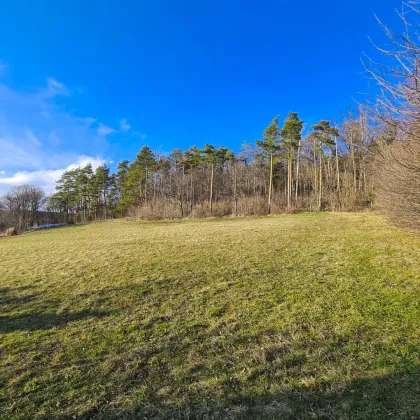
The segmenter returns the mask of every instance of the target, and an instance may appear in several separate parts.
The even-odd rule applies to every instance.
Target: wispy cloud
[[[107,136],[111,134],[116,133],[116,130],[112,128],[101,123],[100,122],[97,131],[98,135],[101,136]]]
[[[52,97],[60,95],[69,96],[72,92],[62,83],[53,78],[47,78],[47,86],[46,93],[50,96]]]
[[[105,162],[102,156],[108,155],[111,139],[121,139],[117,136],[130,135],[131,128],[125,119],[121,119],[118,129],[112,128],[96,118],[88,115],[76,115],[73,110],[75,101],[82,100],[77,89],[72,89],[57,79],[47,78],[43,85],[22,91],[11,87],[0,81],[0,195],[12,186],[27,183],[35,184],[51,192],[54,188],[55,182],[66,169],[85,164],[88,160],[95,167]],[[7,66],[0,60],[0,74]],[[71,107],[66,108],[66,102],[71,100]]]
[[[127,132],[131,129],[131,125],[128,124],[126,119],[122,119],[120,122],[120,131],[123,132]]]

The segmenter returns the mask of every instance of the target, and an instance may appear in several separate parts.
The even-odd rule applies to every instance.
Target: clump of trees
[[[42,189],[29,185],[13,187],[8,193],[1,198],[1,208],[2,206],[0,222],[4,227],[11,226],[17,229],[19,232],[40,222],[45,216],[43,213],[46,207],[47,202],[47,198]]]
[[[81,221],[104,219],[114,214],[117,209],[116,203],[120,201],[117,195],[117,190],[116,186],[118,178],[118,174],[110,174],[110,169],[105,165],[98,167],[94,172],[90,163],[84,167],[66,171],[57,182],[56,192],[50,199],[50,208],[61,213],[66,223]]]
[[[186,150],[175,149],[168,155],[154,153],[149,146],[142,147],[134,161],[122,160],[113,174],[105,164],[93,171],[91,165],[65,172],[58,181],[56,193],[51,197],[51,207],[65,216],[65,222],[93,220],[129,215],[149,219],[237,215],[258,215],[296,211],[343,210],[357,210],[369,204],[372,199],[372,188],[368,174],[368,163],[371,159],[369,149],[377,141],[371,125],[365,123],[367,116],[360,110],[355,118],[349,113],[338,126],[324,119],[313,125],[307,134],[303,135],[304,123],[295,111],[288,114],[282,125],[278,116],[274,118],[254,145],[244,144],[238,152],[210,144],[200,148],[193,146]]]

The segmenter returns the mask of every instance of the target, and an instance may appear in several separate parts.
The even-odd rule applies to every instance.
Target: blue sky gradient
[[[96,165],[106,162],[112,167],[123,158],[133,159],[141,146],[147,144],[157,151],[168,152],[176,147],[203,146],[206,142],[238,149],[243,142],[254,142],[276,114],[283,120],[289,111],[295,111],[310,125],[320,119],[340,119],[340,113],[375,89],[364,74],[360,59],[363,52],[375,58],[376,53],[367,36],[383,46],[386,40],[375,20],[374,13],[396,31],[402,28],[395,10],[401,6],[400,0],[304,0],[230,0],[194,1],[190,0],[116,1],[17,1],[3,3],[0,19],[0,173],[0,194],[12,186],[25,182],[36,183],[51,192],[56,178],[67,168],[91,161]]]

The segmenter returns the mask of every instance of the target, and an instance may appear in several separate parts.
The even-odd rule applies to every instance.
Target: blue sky
[[[376,56],[367,35],[382,45],[386,41],[374,18],[374,13],[394,29],[401,29],[395,9],[400,7],[400,0],[211,0],[63,1],[23,1],[3,2],[0,20],[0,194],[12,186],[26,182],[37,184],[51,192],[55,181],[65,169],[91,162],[96,166],[104,162],[112,166],[124,158],[133,159],[141,146],[146,144],[161,152],[167,152],[176,147],[202,146],[206,143],[227,146],[237,150],[244,141],[254,142],[275,115],[284,118],[289,111],[296,111],[309,125],[320,119],[339,119],[340,113],[374,89],[364,74],[360,59],[363,52]]]

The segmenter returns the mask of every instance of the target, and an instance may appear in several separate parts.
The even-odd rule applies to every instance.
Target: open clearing
[[[0,415],[7,419],[60,418],[232,419],[385,419],[417,419],[420,415],[420,236],[400,232],[375,213],[277,216],[258,218],[146,223],[118,221],[37,232],[0,240]]]

